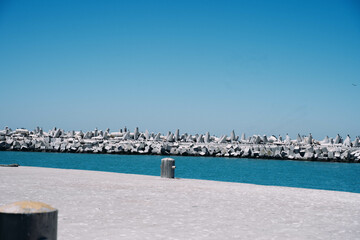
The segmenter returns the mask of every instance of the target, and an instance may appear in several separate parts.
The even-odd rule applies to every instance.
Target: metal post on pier
[[[174,178],[175,172],[175,160],[171,158],[163,158],[161,161],[161,177],[164,178]]]
[[[0,240],[57,240],[57,224],[58,210],[46,204],[40,202],[25,201],[21,202],[17,202],[0,207]]]

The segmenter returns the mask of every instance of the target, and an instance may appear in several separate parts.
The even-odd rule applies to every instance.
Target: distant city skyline
[[[37,125],[47,131],[55,126],[66,130],[88,130],[109,128],[114,132],[125,126],[132,131],[138,126],[141,131],[160,132],[174,131],[179,128],[182,133],[204,133],[208,131],[213,135],[229,135],[234,128],[237,135],[283,135],[288,134],[294,139],[298,133],[305,135],[311,133],[317,139],[335,137],[338,132],[344,138],[348,133],[353,139],[360,134],[360,113],[359,108],[360,80],[360,3],[348,1],[100,1],[0,1],[0,129],[5,127],[34,129]]]

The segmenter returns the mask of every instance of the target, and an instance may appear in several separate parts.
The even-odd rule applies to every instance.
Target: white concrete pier
[[[360,194],[343,192],[256,185],[249,184],[183,179],[166,179],[160,177],[102,172],[26,167],[0,168],[0,205],[29,200],[45,202],[58,209],[58,239],[91,239],[95,240],[142,239],[278,239],[360,239]]]

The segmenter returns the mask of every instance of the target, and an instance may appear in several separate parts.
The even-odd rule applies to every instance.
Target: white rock
[[[338,144],[342,142],[341,139],[341,137],[338,133],[334,141],[334,144]]]
[[[167,138],[166,141],[170,142],[174,142],[174,134],[172,133],[170,133]]]
[[[53,137],[56,138],[60,137],[61,133],[60,129],[57,129],[54,133]]]
[[[329,144],[330,142],[329,138],[330,137],[326,136],[323,141],[320,141],[321,144]]]
[[[289,145],[290,143],[291,145],[291,140],[288,134],[286,134],[286,137],[284,143]]]
[[[114,132],[110,133],[110,136],[113,137],[121,137],[125,134],[123,133],[117,132]]]
[[[277,141],[277,138],[273,135],[268,138],[268,142],[272,143]]]
[[[154,141],[160,141],[160,138],[161,134],[159,133],[154,137]]]
[[[303,139],[301,137],[299,133],[297,136],[297,142],[298,144],[302,143]]]
[[[359,147],[360,145],[359,141],[360,143],[359,137],[355,137],[357,138],[353,141],[353,147]]]
[[[144,136],[146,140],[149,140],[150,139],[148,130],[145,130],[145,132]]]
[[[245,133],[242,133],[241,137],[241,141],[246,141],[246,138]]]
[[[233,129],[230,136],[230,140],[231,142],[235,141],[235,133]]]
[[[16,128],[15,133],[24,135],[28,135],[29,134],[29,130],[25,129],[17,129]]]
[[[134,140],[137,140],[139,136],[139,131],[137,126],[134,131],[134,136],[133,134]]]
[[[204,141],[205,143],[209,143],[210,141],[210,136],[209,132],[207,132],[204,137]]]
[[[123,137],[123,140],[127,140],[130,139],[130,132],[126,131]]]
[[[349,135],[348,134],[345,140],[344,139],[343,145],[346,147],[351,147],[351,140]]]
[[[227,136],[226,135],[222,136],[219,140],[218,143],[226,143],[226,140]]]
[[[176,142],[177,141],[178,141],[180,136],[179,131],[179,130],[178,128],[175,132],[174,138]]]
[[[204,142],[203,137],[203,136],[201,133],[200,136],[197,138],[196,142],[199,143],[203,143]]]

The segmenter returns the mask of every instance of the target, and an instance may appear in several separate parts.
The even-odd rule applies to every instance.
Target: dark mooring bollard
[[[174,178],[175,172],[175,160],[171,158],[163,158],[161,161],[161,177],[166,178]]]
[[[27,201],[18,202],[0,207],[0,240],[57,240],[57,220],[58,210],[44,203]]]

